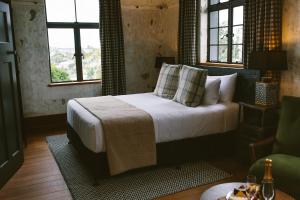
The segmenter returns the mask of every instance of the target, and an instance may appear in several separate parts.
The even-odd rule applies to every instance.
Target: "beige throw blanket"
[[[111,176],[133,169],[149,166],[156,164],[156,151],[154,127],[152,118],[148,113],[116,98],[111,96],[106,96],[102,97],[84,98],[74,99],[80,104],[100,120],[102,124],[103,128],[107,154],[109,167]]]

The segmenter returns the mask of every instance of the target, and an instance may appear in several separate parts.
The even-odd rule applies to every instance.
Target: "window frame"
[[[243,20],[243,40],[241,44],[234,44],[237,45],[242,45],[243,50],[242,53],[242,62],[232,62],[232,56],[233,42],[232,44],[233,38],[233,27],[237,26],[241,26],[241,24],[239,25],[233,25],[233,11],[235,7],[244,6],[245,2],[245,0],[230,0],[227,2],[219,3],[212,5],[210,4],[212,0],[208,0],[208,13],[207,20],[208,18],[207,27],[207,62],[209,63],[230,64],[235,65],[235,64],[239,65],[239,64],[243,65],[244,63],[244,51],[245,47],[244,40],[244,17]],[[211,28],[210,25],[210,13],[216,11],[225,10],[223,9],[228,9],[228,33],[227,40],[228,38],[227,51],[227,62],[223,62],[219,61],[219,46],[223,46],[218,43],[218,44],[214,45],[210,45],[210,30],[213,29],[218,29],[218,41],[219,39],[219,27],[220,29],[219,22],[219,17],[218,18],[218,27]],[[218,47],[218,61],[211,61],[210,58],[210,54],[211,46],[215,46]]]
[[[83,79],[83,75],[82,60],[84,59],[84,55],[82,54],[80,30],[83,29],[98,29],[99,31],[99,24],[101,23],[85,22],[48,22],[47,15],[46,0],[44,0],[45,10],[46,22],[47,30],[48,48],[49,56],[49,60],[50,78],[51,84],[61,83],[78,82],[83,82],[87,81],[88,82],[102,80],[100,79],[93,79],[85,80]],[[76,67],[77,80],[73,80],[54,82],[52,79],[51,63],[50,48],[48,30],[52,28],[59,29],[72,29],[74,33],[74,41],[75,51],[74,55]],[[74,0],[75,6],[75,18],[77,21],[77,15],[76,4]]]

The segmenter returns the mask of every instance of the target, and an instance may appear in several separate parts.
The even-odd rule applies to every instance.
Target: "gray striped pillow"
[[[156,87],[154,91],[154,94],[161,97],[170,99],[174,99],[173,98],[177,90],[179,78],[179,75],[181,66],[177,65],[171,65],[164,63],[161,68],[159,76]]]
[[[195,107],[201,104],[203,95],[205,90],[205,86],[207,75],[207,70],[196,68],[195,67],[183,66],[183,67],[180,73],[180,76],[178,88],[173,100],[187,106],[191,107]]]

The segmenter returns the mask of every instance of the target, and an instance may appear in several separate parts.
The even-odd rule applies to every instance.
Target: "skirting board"
[[[34,117],[27,118],[23,118],[23,129],[24,133],[28,134],[35,133],[47,133],[57,131],[66,131],[67,129],[67,116],[65,112],[64,114],[60,114],[44,116]]]

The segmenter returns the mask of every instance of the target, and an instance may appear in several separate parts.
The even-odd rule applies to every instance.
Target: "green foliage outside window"
[[[70,79],[69,74],[63,69],[59,68],[55,65],[51,65],[51,78],[53,82],[58,82],[69,81]]]

